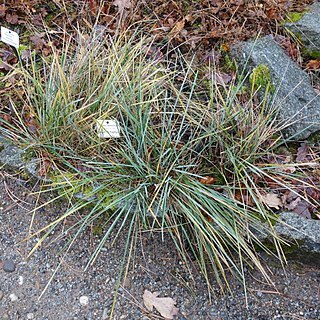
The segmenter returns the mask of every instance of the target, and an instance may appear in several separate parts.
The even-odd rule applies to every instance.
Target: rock
[[[252,230],[256,237],[269,248],[276,250],[273,244],[273,238],[272,234],[276,234],[290,245],[288,246],[283,243],[283,249],[287,258],[293,259],[301,262],[318,266],[320,265],[320,220],[308,219],[293,212],[282,212],[270,233],[265,231],[269,228],[267,224],[262,224],[260,230],[256,229]]]
[[[23,276],[19,276],[18,280],[18,284],[21,285],[23,285],[24,281],[24,280]]]
[[[15,271],[16,267],[15,263],[11,260],[4,260],[3,263],[3,271],[10,273]]]
[[[10,318],[8,314],[6,313],[5,312],[2,316],[1,320],[9,320]]]
[[[308,75],[294,62],[269,35],[254,41],[242,42],[234,46],[231,51],[231,54],[246,71],[250,73],[257,66],[265,65],[269,68],[272,83],[274,87],[274,94],[270,103],[276,107],[278,111],[278,118],[287,127],[282,131],[286,137],[294,136],[295,140],[305,139],[311,134],[320,130],[320,99],[311,85]]]
[[[293,212],[285,212],[281,214],[279,222],[276,223],[275,228],[276,233],[282,237],[292,242],[293,242],[290,252],[289,251],[287,256],[297,258],[302,262],[320,265],[320,220],[307,219]]]
[[[39,160],[34,158],[25,162],[24,169],[27,175],[32,178],[31,181],[41,181],[45,183],[51,183],[52,181],[51,179],[45,176],[40,176],[39,173]]]
[[[35,319],[35,317],[33,313],[28,313],[27,315],[27,319],[30,320]]]
[[[123,286],[127,288],[131,286],[131,281],[127,276],[124,281]]]
[[[89,300],[88,296],[81,296],[79,299],[81,305],[83,306],[87,306],[89,302]]]
[[[9,295],[9,299],[12,301],[10,302],[14,302],[18,300],[18,298],[16,294],[13,293]]]
[[[303,15],[301,19],[295,22],[290,23],[286,23],[285,26],[292,32],[297,35],[298,35],[306,49],[310,52],[318,53],[320,58],[320,2],[316,2],[310,7],[310,11]]]
[[[4,149],[6,146],[10,144],[10,143],[7,139],[0,135],[0,151]]]
[[[39,162],[37,159],[33,158],[29,160],[23,158],[24,152],[25,151],[11,144],[9,140],[4,137],[0,135],[0,166],[5,168],[6,170],[13,171],[19,171],[23,169],[27,175],[35,181],[52,182],[51,180],[46,177],[40,176],[38,168],[39,168]]]
[[[0,153],[0,163],[5,169],[10,170],[19,170],[23,168],[24,166],[24,162],[22,158],[22,156],[24,152],[20,149],[17,147],[11,145],[7,145]]]
[[[102,318],[100,319],[104,320],[109,319],[109,311],[106,307],[103,311]]]

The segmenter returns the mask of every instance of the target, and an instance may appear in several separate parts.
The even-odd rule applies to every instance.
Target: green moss
[[[300,33],[296,32],[292,32],[290,31],[289,33],[291,37],[294,40],[292,41],[298,42],[299,45],[302,45],[303,41],[302,35]]]
[[[314,50],[309,50],[308,48],[304,47],[301,51],[303,56],[306,57],[313,59],[317,59],[320,58],[320,51]]]
[[[264,64],[261,64],[253,69],[249,77],[249,82],[251,86],[254,91],[258,89],[265,89],[270,88],[271,82],[271,76],[270,71],[268,66]]]
[[[52,182],[53,187],[62,187],[57,189],[58,194],[72,197],[73,196],[78,194],[80,196],[76,197],[79,201],[82,201],[88,204],[88,207],[93,207],[99,202],[101,208],[107,208],[114,199],[114,191],[115,189],[111,186],[100,188],[102,189],[98,191],[93,185],[86,183],[85,185],[83,182],[78,176],[77,174],[65,172],[62,174],[56,174],[55,172],[51,172],[49,177]],[[109,208],[108,212],[116,210],[116,206]]]
[[[19,56],[22,52],[23,51],[28,49],[28,47],[24,45],[20,45],[17,50],[19,54]]]
[[[287,29],[288,32],[290,36],[294,42],[298,43],[301,48],[301,53],[304,58],[315,59],[316,59],[320,58],[320,50],[311,50],[304,46],[303,43],[304,43],[302,35],[298,32],[297,31],[293,32],[289,29]]]
[[[248,87],[249,86],[243,85],[240,87],[237,85],[233,85],[232,84],[231,89],[234,94],[241,95],[245,95],[250,93],[250,91]]]
[[[99,216],[94,222],[92,229],[93,234],[99,236],[103,234],[105,226],[106,226],[106,222],[108,219],[110,214],[109,213],[110,211],[108,210]]]
[[[301,20],[301,18],[310,10],[305,10],[301,12],[291,12],[287,14],[286,18],[287,22],[296,22],[300,20]]]
[[[27,162],[37,157],[37,156],[36,152],[32,149],[25,149],[25,150],[22,156],[22,160],[26,162]]]
[[[320,144],[320,130],[318,131],[317,131],[311,134],[308,139],[309,143],[315,145],[319,146]]]
[[[225,54],[223,57],[223,66],[225,70],[226,71],[228,72],[233,71],[237,71],[237,64],[235,60],[236,59],[232,59],[229,54]]]
[[[310,11],[309,9],[306,9],[301,12],[291,12],[287,14],[285,19],[282,21],[280,25],[283,25],[287,23],[293,23],[298,21],[301,20],[304,15]]]
[[[290,245],[283,245],[282,248],[283,251],[287,257],[295,255],[299,252],[299,247],[304,243],[300,241],[297,241],[290,243]],[[274,245],[276,244],[268,239],[264,241],[263,242],[263,246],[267,248],[272,252],[277,253],[278,247],[277,247]],[[255,249],[258,251],[264,251],[264,249],[260,247],[262,246],[255,245]]]

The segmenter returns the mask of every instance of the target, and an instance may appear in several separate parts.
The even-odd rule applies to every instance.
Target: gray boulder
[[[287,240],[292,242],[291,249],[287,255],[296,258],[297,258],[301,261],[310,263],[320,265],[320,221],[318,220],[307,219],[293,212],[285,212],[281,214],[281,215],[279,220],[274,227],[277,234]]]
[[[25,165],[25,163],[23,160],[23,151],[17,147],[10,145],[6,145],[0,153],[0,166],[8,170],[18,171],[23,169]]]
[[[260,65],[266,65],[269,69],[272,83],[274,87],[274,93],[270,102],[278,111],[278,117],[285,127],[282,133],[287,137],[294,137],[295,140],[305,139],[311,134],[320,130],[320,98],[311,85],[308,75],[290,58],[274,40],[271,36],[266,36],[253,41],[243,42],[236,45],[231,49],[231,54],[246,71],[250,74],[254,68]]]
[[[4,137],[0,134],[0,169],[5,169],[9,171],[20,172],[25,172],[31,179],[36,181],[40,180],[48,182],[49,180],[43,177],[39,176],[38,172],[39,166],[39,161],[36,159],[28,159],[30,160],[25,159],[25,152],[24,150],[13,145]]]
[[[10,142],[2,136],[0,134],[0,151],[2,151],[6,146],[10,145]]]
[[[310,8],[310,11],[304,15],[301,19],[295,22],[289,23],[284,24],[290,31],[299,36],[303,44],[307,49],[310,52],[316,53],[317,51],[320,56],[320,2],[316,1]]]

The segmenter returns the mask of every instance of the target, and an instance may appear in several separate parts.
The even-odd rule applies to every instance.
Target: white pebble
[[[81,296],[79,300],[81,305],[84,306],[88,305],[89,301],[89,300],[88,296]]]
[[[27,315],[27,319],[30,320],[34,319],[34,314],[32,313],[28,313]]]
[[[102,320],[105,320],[109,318],[109,310],[105,308],[103,311],[102,318]]]
[[[13,293],[9,295],[10,300],[13,302],[17,301],[18,299],[18,297]]]
[[[24,280],[23,276],[19,276],[18,280],[18,284],[21,285],[23,285],[24,281]]]

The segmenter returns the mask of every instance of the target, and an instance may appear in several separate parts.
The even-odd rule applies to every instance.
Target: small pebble
[[[106,307],[103,311],[102,318],[102,320],[105,320],[109,318],[109,312],[107,308]]]
[[[0,301],[1,301],[4,295],[2,291],[0,291]]]
[[[12,302],[14,302],[18,300],[18,297],[13,293],[14,294],[10,294],[9,297]]]
[[[11,260],[4,260],[3,263],[3,271],[8,272],[10,273],[15,271],[16,267],[14,262]]]
[[[131,286],[131,282],[129,278],[127,277],[125,280],[123,285],[125,285],[123,286],[127,288]]]
[[[24,281],[24,279],[21,275],[20,277],[19,275],[18,282],[19,285],[23,285]]]
[[[1,320],[9,320],[10,319],[8,314],[6,312],[4,315],[3,313]]]
[[[79,299],[81,305],[84,306],[88,305],[89,301],[89,300],[88,296],[81,296]]]
[[[31,320],[35,318],[33,313],[28,313],[27,315],[27,319],[30,320]]]

